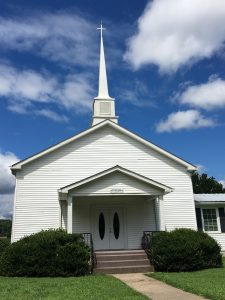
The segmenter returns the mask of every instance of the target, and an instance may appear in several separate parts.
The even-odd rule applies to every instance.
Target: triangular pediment
[[[90,195],[91,194],[133,194],[156,195],[162,195],[173,191],[174,190],[170,187],[134,172],[117,165],[116,166],[93,175],[82,180],[78,181],[66,186],[59,189],[59,193],[67,194],[69,193]]]

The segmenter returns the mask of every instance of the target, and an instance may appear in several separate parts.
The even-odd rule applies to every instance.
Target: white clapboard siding
[[[24,166],[21,171],[17,171],[17,187],[14,220],[14,240],[17,240],[23,236],[43,229],[52,228],[56,228],[60,226],[60,211],[57,190],[60,188],[112,167],[118,165],[152,179],[175,189],[174,191],[164,197],[165,211],[165,223],[168,230],[178,227],[196,228],[193,194],[191,180],[186,168],[174,161],[150,148],[106,125],[106,126],[84,137],[38,159]]]
[[[225,251],[225,233],[207,233],[212,237],[218,242],[221,247],[222,251]]]
[[[156,195],[160,193],[162,195],[163,191],[150,185],[146,183],[141,182],[141,181],[131,177],[129,175],[123,174],[119,172],[114,172],[114,173],[107,175],[102,178],[93,181],[78,188],[74,189],[75,196],[77,194],[85,194],[89,195],[96,194],[110,194],[115,190],[122,191],[122,193],[127,194],[144,194],[148,195],[151,194]]]
[[[91,227],[90,210],[90,206],[88,205],[74,205],[73,208],[73,232],[76,233],[87,233],[91,232]]]
[[[148,203],[146,203],[143,205],[137,205],[139,204],[127,206],[127,222],[128,244],[128,249],[136,249],[141,248],[141,239],[143,235],[143,231],[149,231],[147,230],[153,231],[157,230],[156,225],[155,213],[154,206],[154,202],[152,201]]]

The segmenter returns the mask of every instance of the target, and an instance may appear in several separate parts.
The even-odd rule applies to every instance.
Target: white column
[[[68,233],[72,233],[72,226],[73,210],[73,200],[72,196],[68,196],[67,199],[67,231]]]
[[[63,201],[59,200],[59,226],[57,227],[62,228],[62,202]]]
[[[163,196],[158,196],[157,200],[158,204],[157,202],[158,206],[158,215],[159,221],[158,219],[159,229],[161,231],[165,231],[165,226],[164,211],[164,203]]]

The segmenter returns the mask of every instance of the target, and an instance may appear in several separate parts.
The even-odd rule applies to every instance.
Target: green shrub
[[[47,276],[77,276],[87,274],[89,271],[89,262],[90,252],[89,247],[85,244],[81,235],[75,234],[68,234],[64,231],[59,229],[60,230],[49,230],[40,232],[24,238],[12,244],[4,250],[0,259],[0,275],[7,276],[40,276],[38,277]]]
[[[7,238],[0,238],[0,256],[1,256],[7,246],[8,247],[10,244],[10,240]]]
[[[196,231],[189,229],[177,229],[170,232],[161,232],[154,234],[149,244],[149,248],[148,252],[151,262],[154,266],[156,271],[166,271],[170,272],[175,271],[191,271],[203,269],[207,268],[218,267],[222,266],[222,260],[221,249],[217,242],[211,237],[207,234],[203,232]]]

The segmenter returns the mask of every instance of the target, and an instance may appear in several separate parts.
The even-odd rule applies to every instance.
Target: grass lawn
[[[103,275],[89,275],[91,276],[80,277],[58,278],[18,278],[0,277],[0,299],[9,300],[37,300],[49,300],[56,299],[65,300],[94,299],[98,300],[113,299],[117,299],[146,300],[147,298],[136,292],[115,278]]]
[[[162,272],[157,272],[150,275],[152,277],[189,292],[199,295],[204,296],[209,299],[221,300],[225,300],[225,267],[223,267],[224,268],[209,269],[201,271],[191,272],[170,273]],[[223,264],[225,265],[225,259],[223,259]]]

